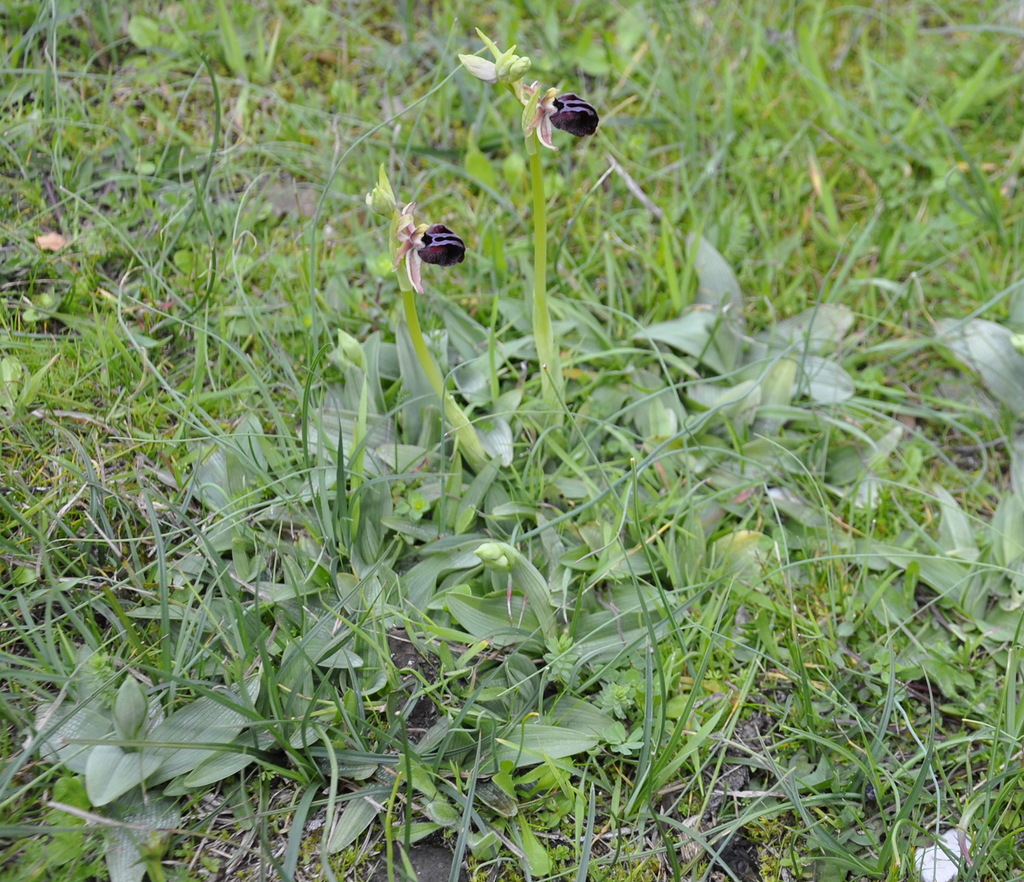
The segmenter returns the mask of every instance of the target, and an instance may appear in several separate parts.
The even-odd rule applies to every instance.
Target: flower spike
[[[552,126],[579,137],[595,134],[599,123],[599,116],[594,107],[574,93],[559,93],[557,89],[548,89],[541,97],[538,83],[527,84],[523,79],[532,66],[529,57],[514,55],[515,45],[504,52],[478,28],[477,34],[494,57],[494,62],[472,55],[459,55],[459,60],[469,73],[488,84],[502,83],[510,89],[523,107],[522,125],[527,144],[527,153],[534,154],[537,145],[530,137],[535,134],[542,145],[551,150],[557,149],[552,139]]]

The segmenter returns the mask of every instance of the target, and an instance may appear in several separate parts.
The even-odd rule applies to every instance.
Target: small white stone
[[[917,855],[916,864],[921,882],[952,882],[956,877],[962,864],[967,858],[970,845],[970,840],[967,834],[955,828],[951,828],[941,835],[935,845],[920,850]]]

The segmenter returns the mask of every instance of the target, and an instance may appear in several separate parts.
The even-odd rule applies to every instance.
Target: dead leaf
[[[40,249],[55,252],[60,250],[68,244],[67,239],[59,233],[51,232],[40,235],[36,237],[36,244]]]

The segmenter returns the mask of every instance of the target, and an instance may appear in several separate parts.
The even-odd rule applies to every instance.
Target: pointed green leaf
[[[226,703],[243,703],[237,692],[225,692],[221,700],[205,695],[168,716],[147,735],[147,741],[154,745],[145,749],[162,758],[159,769],[152,779],[152,783],[162,782],[191,772],[209,757],[223,754],[225,748],[231,745],[248,721],[246,715]],[[197,743],[207,745],[224,745],[220,748],[214,746],[192,747],[186,746]]]
[[[348,802],[338,818],[328,840],[326,848],[327,853],[332,854],[342,851],[358,839],[375,819],[381,810],[379,802],[371,796],[358,794],[351,798]]]
[[[639,341],[651,340],[668,345],[697,359],[718,373],[726,373],[736,368],[745,345],[736,330],[719,310],[708,308],[694,308],[678,318],[653,324],[634,335],[633,339]]]
[[[108,818],[122,823],[110,829],[106,860],[111,882],[141,882],[146,871],[146,866],[141,859],[143,850],[151,850],[153,842],[165,831],[179,826],[181,822],[180,812],[174,801],[137,788],[114,802],[107,809]]]
[[[225,752],[214,755],[203,761],[190,773],[169,783],[164,789],[164,793],[169,796],[187,795],[197,788],[218,782],[235,774],[255,761],[255,756],[240,749],[235,752]]]
[[[742,293],[737,279],[728,263],[712,244],[704,238],[691,233],[687,237],[687,247],[695,252],[693,259],[695,271],[698,277],[699,287],[695,302],[699,304],[721,307],[730,305],[738,309],[742,304]]]
[[[105,805],[143,783],[161,764],[161,758],[141,751],[127,752],[115,744],[101,744],[94,747],[89,755],[85,771],[86,788],[91,804],[97,807]]]
[[[525,723],[496,742],[500,745],[496,755],[498,762],[512,762],[516,768],[536,764],[546,760],[563,758],[587,751],[596,746],[599,740],[598,736],[540,723]]]
[[[42,734],[43,740],[40,752],[42,757],[50,762],[62,762],[73,772],[85,773],[89,754],[95,745],[83,742],[100,741],[114,732],[110,717],[87,705],[71,706],[67,704],[54,703],[42,712],[37,719],[36,727]]]
[[[1024,356],[1013,346],[1011,332],[1005,327],[995,322],[981,319],[973,319],[963,326],[959,321],[947,320],[939,323],[939,330],[954,353],[978,373],[991,394],[1014,413],[1019,414],[1024,412]]]
[[[551,859],[546,849],[530,827],[526,818],[520,816],[518,819],[523,850],[529,865],[531,873],[538,877],[546,877],[551,870]]]
[[[851,399],[855,393],[855,385],[849,373],[838,364],[817,356],[807,355],[799,360],[800,376],[798,383],[799,392],[808,396],[813,402],[820,404],[836,404]]]

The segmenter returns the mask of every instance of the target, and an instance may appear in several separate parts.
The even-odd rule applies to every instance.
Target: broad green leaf
[[[354,567],[357,574],[363,575],[369,572],[381,561],[386,533],[382,520],[393,515],[392,497],[387,485],[381,482],[367,482],[360,487],[356,499],[358,506],[352,508],[354,522],[352,526],[354,541],[352,552]]]
[[[943,598],[958,601],[962,595],[970,590],[975,574],[975,569],[966,562],[952,558],[929,554],[874,542],[866,549],[869,553],[881,555],[892,564],[903,569],[916,568],[917,579],[927,585]]]
[[[1004,495],[996,509],[989,528],[992,539],[994,562],[1000,566],[1010,567],[1024,560],[1024,506],[1018,493]]]
[[[445,604],[450,613],[469,635],[473,635],[474,639],[488,640],[500,646],[513,646],[536,640],[540,629],[536,615],[527,605],[524,609],[524,598],[513,595],[510,605],[505,597],[492,596],[480,598],[464,594],[449,593],[445,597]],[[509,605],[512,610],[510,619]]]
[[[741,289],[734,273],[726,260],[711,243],[702,237],[692,233],[686,236],[687,249],[696,250],[693,258],[695,271],[698,277],[699,287],[695,300],[697,304],[719,307],[732,306],[738,311],[743,299]]]
[[[967,561],[976,561],[981,556],[975,540],[974,531],[966,515],[952,495],[941,486],[934,486],[933,492],[939,503],[941,515],[939,522],[938,541],[940,550],[945,554]]]
[[[169,796],[186,795],[194,790],[220,781],[237,773],[256,760],[252,753],[239,750],[235,752],[223,752],[210,757],[200,763],[193,771],[182,777],[171,781],[164,789],[164,793]]]
[[[499,785],[495,779],[477,781],[475,796],[478,801],[507,818],[514,817],[518,812],[519,807],[515,798],[504,788]]]
[[[379,799],[379,787],[374,787],[372,796],[356,794],[348,801],[337,820],[327,842],[326,850],[330,855],[342,851],[358,839],[375,819],[381,809]]]
[[[236,691],[224,691],[222,701],[209,696],[202,696],[167,717],[148,734],[146,739],[152,746],[145,748],[163,760],[150,783],[159,783],[191,772],[209,757],[224,754],[248,722],[248,717],[238,709],[227,707],[227,703],[246,704]],[[192,747],[184,746],[196,743],[215,746]],[[250,693],[254,687],[251,680],[248,686]]]
[[[138,49],[146,49],[161,45],[164,36],[159,23],[151,17],[139,15],[135,15],[128,20],[128,36]]]
[[[671,437],[678,432],[679,420],[674,410],[663,401],[661,396],[646,399],[636,410],[635,420],[638,429],[647,444],[653,445]]]
[[[500,472],[500,468],[496,462],[489,462],[480,470],[476,476],[463,491],[459,500],[456,523],[462,521],[466,522],[466,527],[456,531],[463,534],[475,521],[475,514],[484,507],[484,503]],[[466,513],[471,511],[474,516],[471,520]],[[511,444],[511,432],[508,437]],[[482,436],[487,435],[483,431]]]
[[[490,159],[476,146],[475,142],[470,141],[467,147],[465,159],[466,169],[470,176],[480,182],[485,188],[492,189],[496,186],[496,174]]]
[[[28,370],[22,362],[12,357],[5,357],[0,360],[0,409],[7,410],[14,410],[16,404],[21,398],[23,380],[28,374]]]
[[[405,602],[413,609],[424,610],[429,602],[435,596],[438,581],[444,573],[472,569],[479,566],[479,559],[474,552],[481,542],[479,537],[470,538],[456,546],[434,551],[440,548],[440,542],[423,550],[429,553],[418,563],[399,577]]]
[[[821,355],[833,351],[846,339],[854,324],[855,318],[853,311],[843,304],[819,304],[789,318],[780,320],[760,336],[768,342],[774,351],[781,345],[787,347],[795,346],[800,353]]]
[[[482,445],[487,453],[503,465],[507,466],[512,463],[514,454],[512,428],[506,420],[496,417],[492,417],[480,423],[478,429]]]
[[[1010,469],[1010,484],[1014,493],[1020,501],[1021,505],[1024,506],[1024,435],[1018,434],[1011,443],[1010,452],[1011,456]]]
[[[113,726],[110,717],[87,705],[71,706],[67,704],[54,703],[42,712],[37,719],[36,727],[42,734],[41,756],[47,761],[64,763],[67,768],[77,773],[85,773],[89,754],[94,745],[85,742],[101,741],[113,733]]]
[[[129,19],[127,28],[129,38],[139,49],[162,48],[169,49],[173,51],[183,51],[187,48],[188,38],[172,25],[173,31],[164,31],[164,24],[153,18],[136,14]]]
[[[633,336],[633,340],[662,343],[684,352],[703,363],[718,373],[726,373],[738,367],[744,346],[743,341],[733,326],[719,310],[708,308],[693,308],[678,318],[653,324]]]
[[[532,874],[537,877],[546,877],[551,869],[551,859],[545,847],[530,827],[527,819],[520,815],[518,819],[523,851]]]
[[[560,728],[566,729],[577,732],[584,732],[599,737],[614,721],[613,717],[590,703],[581,699],[574,699],[570,701],[563,701],[556,704],[547,714],[547,718]]]
[[[696,384],[690,387],[689,391],[692,399],[723,419],[747,425],[752,423],[761,404],[761,385],[752,380],[745,380],[730,386],[710,383]]]
[[[762,407],[782,407],[790,405],[792,401],[798,369],[797,361],[787,358],[776,361],[761,379],[761,401]]]
[[[93,806],[103,806],[145,782],[161,765],[162,758],[140,750],[129,752],[114,744],[101,744],[93,747],[89,755],[85,771],[85,782],[90,801]]]
[[[494,830],[489,829],[483,832],[473,830],[467,834],[466,839],[469,850],[478,861],[485,861],[492,860],[498,855],[501,844],[497,834]]]
[[[499,746],[496,755],[497,762],[510,762],[517,768],[536,764],[549,759],[557,759],[574,755],[590,750],[598,744],[599,740],[598,736],[547,724],[526,722],[502,738],[496,739]]]
[[[109,819],[122,822],[108,831],[109,843],[106,853],[106,860],[111,882],[141,882],[146,871],[146,866],[141,859],[143,850],[154,852],[154,845],[165,832],[181,825],[181,816],[175,801],[137,788],[114,802],[106,809]]]
[[[768,541],[763,533],[751,530],[736,530],[715,540],[712,546],[715,560],[724,560],[734,575],[746,578],[752,578],[762,574],[767,557],[761,546]]]
[[[851,399],[855,393],[855,385],[853,379],[845,369],[836,363],[817,356],[808,355],[799,359],[800,376],[798,382],[798,389],[815,403],[833,405]]]
[[[423,804],[424,813],[431,821],[443,827],[454,827],[458,825],[462,818],[461,812],[454,807],[448,800],[442,797],[436,797]]]
[[[1010,331],[998,323],[982,319],[974,319],[963,325],[959,321],[947,320],[938,323],[938,330],[953,352],[978,373],[990,393],[1015,414],[1024,413],[1024,356],[1013,346]]]

